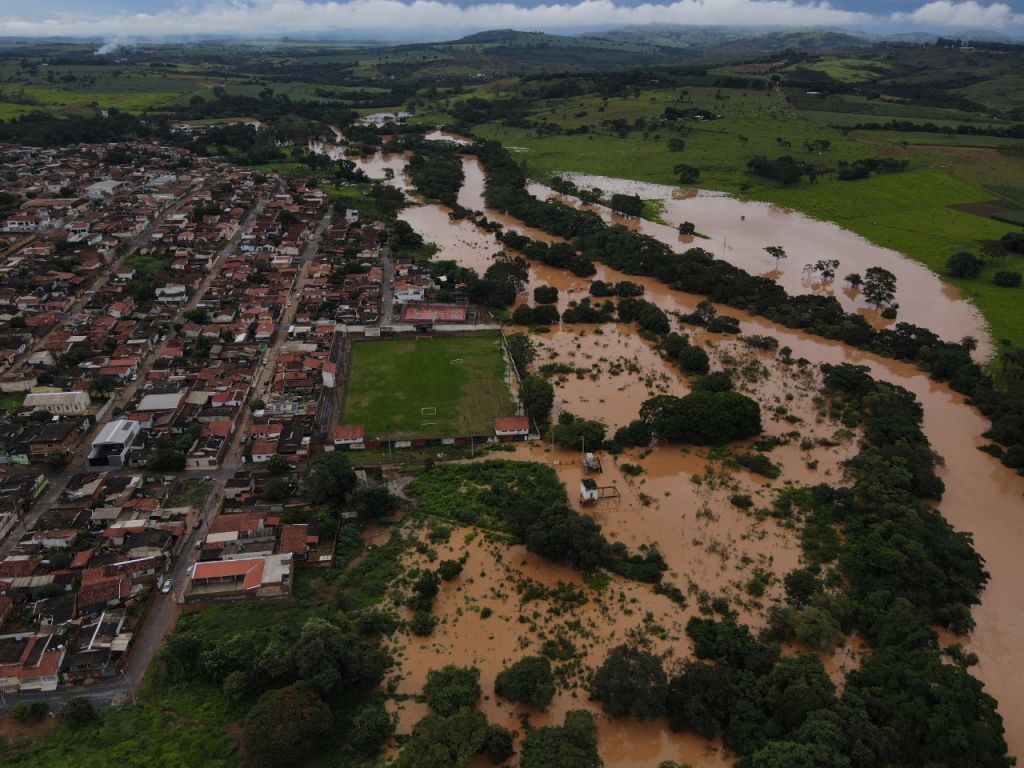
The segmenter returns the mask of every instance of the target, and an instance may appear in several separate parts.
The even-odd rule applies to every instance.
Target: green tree
[[[659,658],[648,652],[632,646],[620,645],[611,650],[593,678],[590,693],[591,698],[601,702],[603,710],[614,717],[631,715],[641,719],[654,719],[664,714],[666,697],[668,690],[668,679]]]
[[[83,728],[96,722],[98,716],[90,700],[83,696],[76,696],[67,701],[58,714],[60,721],[71,728]]]
[[[466,707],[446,716],[432,713],[423,718],[413,729],[412,734],[394,763],[392,768],[467,768],[473,756],[486,747],[489,731],[486,717],[478,710]]]
[[[816,650],[827,650],[841,643],[844,637],[842,630],[835,618],[825,609],[811,606],[805,609],[797,615],[794,628],[797,641],[803,646]]]
[[[523,741],[520,768],[600,768],[603,764],[597,749],[597,728],[593,717],[588,711],[574,710],[567,712],[563,726],[547,726],[530,730]]]
[[[117,386],[116,380],[112,376],[106,375],[96,376],[91,383],[91,390],[96,394],[101,397],[109,395]]]
[[[554,286],[542,285],[534,288],[534,301],[538,304],[555,304],[558,300],[558,289]]]
[[[784,585],[787,602],[794,607],[798,609],[804,608],[817,593],[821,592],[821,584],[817,577],[814,573],[807,569],[795,569],[784,576]]]
[[[871,267],[866,270],[862,286],[862,291],[867,302],[877,309],[884,305],[890,305],[895,297],[896,283],[896,278],[894,274],[880,267]]]
[[[673,167],[673,171],[678,177],[681,183],[686,184],[696,183],[699,180],[701,173],[698,168],[685,164],[678,164]]]
[[[775,741],[768,744],[753,755],[750,762],[751,768],[818,768],[823,764],[818,761],[818,756],[815,750],[811,745],[801,744],[785,741]]]
[[[510,355],[518,373],[522,376],[526,376],[527,370],[529,366],[533,361],[535,357],[535,350],[532,342],[528,336],[522,333],[516,333],[509,335],[506,339]]]
[[[449,559],[440,562],[437,572],[439,577],[445,581],[452,581],[460,575],[463,569],[464,563],[462,559],[455,560]]]
[[[778,270],[781,259],[787,258],[787,252],[780,246],[774,245],[765,247],[764,251],[768,253],[775,261],[775,268]]]
[[[449,665],[439,670],[429,670],[424,688],[425,699],[432,710],[443,716],[450,716],[462,708],[473,708],[482,693],[480,685],[480,673],[478,668]]]
[[[519,396],[525,412],[528,417],[539,420],[546,420],[554,403],[554,389],[550,382],[541,377],[533,375],[526,375],[521,381]]]
[[[397,507],[397,498],[391,494],[385,484],[366,486],[358,489],[352,494],[351,503],[359,519],[364,520],[381,518],[390,516]]]
[[[291,468],[291,464],[285,456],[281,454],[274,454],[265,462],[264,467],[269,474],[276,476],[284,475],[289,472]]]
[[[289,496],[289,485],[286,479],[281,477],[274,477],[267,482],[264,486],[262,495],[265,500],[276,503],[284,501]]]
[[[947,261],[946,267],[949,274],[954,277],[961,278],[976,278],[981,274],[984,265],[982,261],[973,254],[968,252],[958,252],[951,256]]]
[[[308,682],[326,696],[353,686],[364,687],[376,684],[382,677],[390,661],[381,650],[364,645],[353,634],[322,618],[310,618],[304,625],[292,648],[297,678]]]
[[[243,738],[249,761],[260,768],[273,768],[296,765],[319,751],[332,726],[332,717],[330,709],[310,686],[291,685],[284,688],[268,691],[257,702],[246,717]]]
[[[349,744],[359,752],[373,752],[385,741],[390,738],[394,731],[395,723],[394,717],[388,713],[381,698],[375,698],[368,703],[359,708],[354,715],[348,737]]]
[[[312,461],[305,477],[305,488],[307,497],[315,504],[325,504],[337,509],[341,507],[356,485],[356,477],[347,456],[340,452],[319,453]]]
[[[554,697],[556,690],[550,660],[541,656],[526,656],[498,674],[495,683],[495,693],[506,699],[541,708],[546,707]]]
[[[487,734],[483,748],[492,763],[497,765],[508,759],[514,752],[514,743],[512,733],[504,727],[492,724],[488,726]]]

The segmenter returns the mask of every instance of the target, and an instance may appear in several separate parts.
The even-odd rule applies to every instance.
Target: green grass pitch
[[[497,335],[477,337],[413,339],[357,342],[353,345],[350,378],[342,421],[347,424],[363,424],[368,441],[381,436],[402,439],[432,437],[455,437],[493,434],[493,418],[514,415],[515,407],[505,381],[505,362]]]

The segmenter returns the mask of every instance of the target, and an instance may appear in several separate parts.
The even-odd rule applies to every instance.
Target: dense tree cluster
[[[546,707],[555,695],[556,689],[550,660],[543,656],[526,656],[500,672],[495,681],[495,692],[498,696],[527,705],[542,708]]]
[[[563,726],[546,726],[529,730],[523,742],[520,768],[599,768],[604,764],[598,753],[597,728],[593,715],[583,710],[567,711]]]
[[[457,198],[464,179],[463,169],[458,147],[452,144],[418,139],[413,141],[414,145],[414,153],[406,165],[406,170],[418,192],[428,199],[436,200],[453,209],[460,209]]]
[[[758,435],[761,431],[760,407],[756,402],[741,394],[729,391],[697,391],[683,397],[660,395],[645,401],[641,407],[639,420],[616,432],[616,441],[623,445],[647,445],[652,435],[668,442],[685,442],[703,445],[717,445]]]
[[[709,370],[709,359],[707,354],[702,348],[691,345],[688,336],[675,333],[670,333],[662,339],[659,346],[660,350],[665,357],[679,367],[686,374],[707,374]]]

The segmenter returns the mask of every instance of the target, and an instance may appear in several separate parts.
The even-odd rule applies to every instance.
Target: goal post
[[[458,358],[450,360],[450,365],[460,365],[464,362],[462,358]]]
[[[420,407],[421,416],[436,416],[437,412],[436,407]]]

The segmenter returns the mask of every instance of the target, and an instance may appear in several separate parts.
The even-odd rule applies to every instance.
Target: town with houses
[[[52,691],[88,682],[139,679],[172,623],[172,606],[288,595],[295,568],[331,564],[333,533],[282,520],[289,496],[269,466],[301,466],[312,453],[368,447],[361,424],[340,424],[336,398],[350,329],[373,336],[394,317],[421,322],[436,316],[430,273],[410,260],[388,258],[386,226],[330,204],[324,192],[304,179],[262,174],[174,147],[140,141],[127,144],[30,150],[0,145],[5,191],[24,201],[0,215],[0,690],[5,693]],[[467,308],[445,305],[444,322],[466,322]],[[124,164],[124,158],[142,156],[146,164]]]

